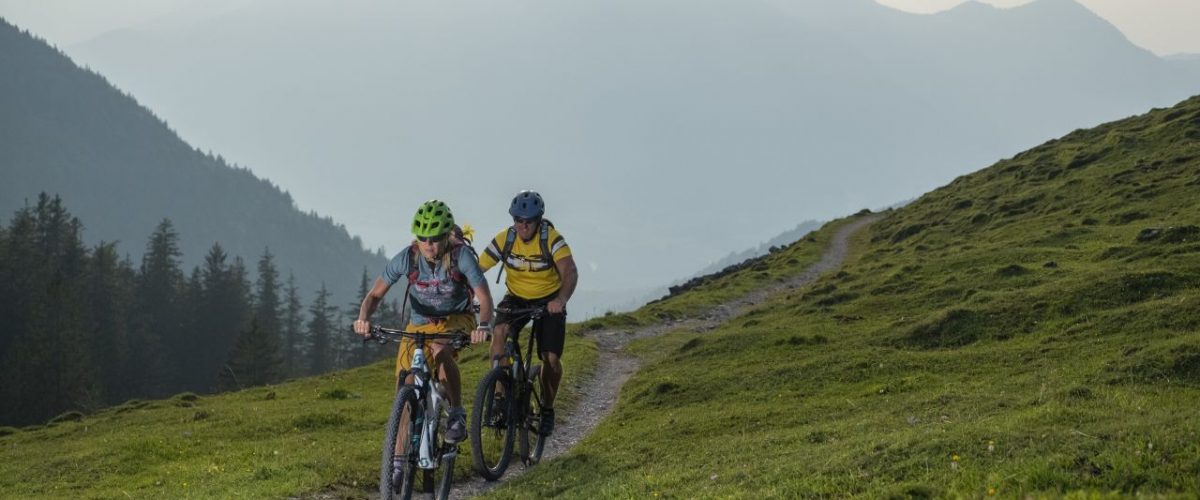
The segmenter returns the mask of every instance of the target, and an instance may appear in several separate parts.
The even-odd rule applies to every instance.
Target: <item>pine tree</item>
[[[7,331],[4,351],[0,358],[0,376],[4,382],[0,387],[0,396],[4,402],[0,417],[6,422],[23,424],[41,421],[65,410],[93,408],[102,400],[92,351],[88,349],[85,325],[89,313],[85,288],[77,285],[80,277],[86,273],[88,256],[81,240],[82,224],[69,214],[58,196],[52,199],[44,193],[39,196],[37,207],[16,214],[13,230],[6,231],[5,254],[18,260],[7,265],[4,272],[23,288],[5,292],[24,294],[26,300],[17,300],[22,309],[12,314],[14,322],[3,326]]]
[[[363,343],[346,343],[343,352],[345,353],[349,366],[359,366],[367,364],[372,360],[373,354],[379,350],[371,348],[374,347]],[[349,302],[345,308],[345,323],[349,324],[353,322],[359,315],[363,299],[365,298],[369,290],[367,269],[364,267],[362,272],[359,289],[357,295],[358,300]],[[372,317],[379,317],[378,313]]]
[[[249,327],[241,332],[228,361],[220,372],[219,385],[223,390],[235,389],[272,383],[282,377],[279,371],[280,364],[274,360],[278,354],[279,347],[274,338],[265,334],[259,325],[257,318],[251,320]]]
[[[258,323],[258,328],[264,334],[278,338],[282,329],[281,322],[279,288],[279,276],[273,261],[273,257],[268,248],[264,252],[258,263],[258,278],[256,284],[255,311],[254,316]]]
[[[275,268],[268,249],[259,260],[255,312],[249,328],[242,331],[221,374],[236,375],[236,382],[240,387],[272,383],[282,379],[279,339],[280,322],[278,287],[278,273]],[[230,380],[223,379],[223,387],[229,387]]]
[[[213,243],[199,271],[199,295],[193,307],[195,314],[193,331],[187,344],[192,355],[183,361],[182,367],[186,371],[188,382],[187,388],[195,391],[208,392],[217,390],[217,375],[226,362],[240,334],[249,325],[251,309],[244,268],[238,269],[240,260],[231,265],[226,263],[228,256],[219,244]]]
[[[322,374],[332,369],[335,359],[335,354],[331,348],[333,341],[335,326],[334,322],[337,315],[337,307],[329,304],[330,294],[323,282],[321,288],[309,309],[308,336],[310,345],[309,358],[309,366],[310,374]]]
[[[102,242],[93,249],[86,287],[91,314],[89,322],[92,326],[89,347],[98,360],[99,383],[103,388],[105,402],[109,404],[117,403],[131,396],[125,382],[126,372],[133,347],[130,343],[129,323],[133,300],[134,272],[127,261],[121,261],[116,253],[115,244]]]
[[[134,335],[136,347],[131,362],[138,370],[136,378],[130,382],[146,396],[164,395],[170,389],[165,381],[166,367],[176,364],[187,357],[185,336],[181,334],[182,320],[178,307],[183,275],[180,269],[181,252],[178,247],[178,235],[169,219],[162,219],[148,241],[138,277],[136,301],[139,317]]]
[[[301,375],[300,362],[303,351],[303,308],[295,282],[295,275],[290,273],[287,283],[283,327],[283,371],[286,377]]]

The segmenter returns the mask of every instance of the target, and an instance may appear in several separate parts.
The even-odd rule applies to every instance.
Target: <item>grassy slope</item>
[[[633,345],[647,363],[625,388],[613,417],[562,460],[544,464],[493,496],[775,496],[998,496],[1154,493],[1190,497],[1200,490],[1200,227],[1200,96],[1172,108],[1073,133],[951,183],[894,212],[860,235],[844,271],[762,305],[749,315],[709,333],[676,332]],[[696,307],[760,277],[748,271],[640,311],[594,321],[595,326],[641,323],[666,309]],[[815,248],[806,241],[772,258],[777,260]],[[1137,237],[1147,228],[1162,228],[1161,236],[1141,243]],[[822,242],[833,232],[828,226],[814,236]]]
[[[706,335],[680,331],[632,346],[648,363],[627,385],[615,415],[571,453],[496,491],[495,496],[809,496],[1056,493],[1080,490],[1193,494],[1200,489],[1200,332],[1200,234],[1175,228],[1146,243],[1136,241],[1142,229],[1200,225],[1200,98],[1177,107],[1069,135],[938,189],[863,232],[844,271],[765,304],[749,315]],[[187,402],[170,400],[0,437],[0,497],[178,495],[268,497],[374,481],[378,435],[387,406],[389,367],[382,364],[329,376]],[[621,327],[695,313],[760,283],[793,275],[817,258],[840,221],[764,260],[765,266],[732,274],[633,313],[589,320],[583,328]],[[582,375],[595,359],[594,347],[572,336],[568,377]],[[477,380],[483,364],[477,351],[465,355],[465,379]],[[348,399],[328,398],[339,388],[357,395]]]
[[[221,498],[276,498],[330,488],[353,497],[377,484],[380,439],[390,406],[393,362],[383,362],[356,369],[277,385],[212,396],[131,403],[74,421],[21,430],[3,427],[0,439],[0,498],[61,498],[69,496],[120,498],[216,497]],[[568,408],[578,397],[572,381],[585,375],[595,363],[596,351],[593,343],[569,334],[566,348],[563,405]],[[475,385],[487,365],[484,349],[477,346],[461,353],[465,401],[473,400]],[[469,447],[465,447],[455,469],[460,478],[472,474]]]

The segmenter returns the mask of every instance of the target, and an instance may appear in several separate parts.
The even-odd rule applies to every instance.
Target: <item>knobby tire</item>
[[[471,442],[472,456],[476,471],[487,481],[495,481],[503,475],[508,466],[512,454],[514,437],[514,410],[516,406],[513,396],[515,393],[507,367],[494,367],[483,379],[478,386],[471,415],[469,438]],[[496,404],[496,387],[499,383],[505,396],[506,408],[498,408]],[[496,420],[502,416],[502,423]]]
[[[416,480],[417,462],[416,451],[407,437],[419,431],[414,424],[415,420],[411,416],[421,414],[415,389],[409,386],[404,386],[397,393],[386,429],[382,450],[380,477],[380,494],[382,499],[394,499],[409,500],[412,495],[413,487]],[[401,455],[405,457],[400,484],[394,484],[392,479],[393,461],[397,441],[400,435],[403,414],[407,408],[409,417],[407,424],[409,432],[406,437]]]
[[[519,432],[519,450],[521,458],[526,465],[532,465],[539,462],[543,454],[546,438],[541,431],[540,371],[541,373],[541,365],[533,365],[530,370],[528,378],[529,390],[525,395],[526,400],[522,406],[524,417]]]

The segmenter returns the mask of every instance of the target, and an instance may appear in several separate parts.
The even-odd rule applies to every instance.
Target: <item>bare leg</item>
[[[410,417],[408,408],[406,405],[403,409],[399,424],[399,430],[394,451],[394,455],[401,455],[403,452],[403,446],[408,442],[409,436],[409,425]],[[411,384],[413,381],[413,377],[409,371],[404,371],[408,374],[403,380],[403,384]],[[397,383],[397,393],[402,384],[398,378]]]
[[[562,366],[557,354],[549,352],[542,353],[543,363],[541,382],[543,397],[542,399],[544,407],[552,408],[563,372]]]
[[[439,343],[435,343],[431,345],[433,356],[438,361],[439,367],[439,378],[445,386],[447,393],[447,398],[451,407],[461,407],[461,379],[459,370],[456,362],[453,357],[452,348]]]
[[[493,359],[499,359],[499,366],[506,367],[510,365],[509,360],[504,355],[507,336],[510,327],[506,324],[496,324],[493,330],[491,345],[491,355]],[[495,388],[495,392],[498,396],[504,394],[504,388],[498,381]]]
[[[509,329],[509,325],[505,324],[498,324],[494,326],[490,348],[490,352],[493,359],[500,357],[500,366],[508,366],[508,360],[503,357],[505,350],[505,345]]]

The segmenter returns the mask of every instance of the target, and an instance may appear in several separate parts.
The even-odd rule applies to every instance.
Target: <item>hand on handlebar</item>
[[[365,338],[370,336],[371,332],[371,326],[369,322],[365,320],[358,320],[356,319],[353,323],[353,329],[354,333],[360,336]]]
[[[478,327],[471,332],[471,344],[476,344],[481,342],[485,342],[489,340],[491,336],[492,330],[490,327]]]
[[[557,298],[553,300],[546,304],[546,311],[550,314],[560,314],[564,313],[565,309],[565,302],[561,299]]]

